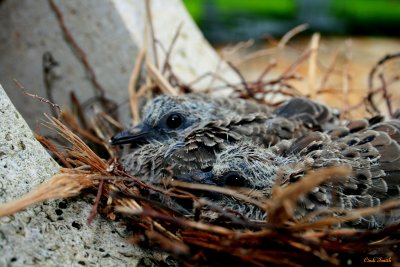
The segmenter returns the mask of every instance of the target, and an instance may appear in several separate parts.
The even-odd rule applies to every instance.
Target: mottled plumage
[[[312,132],[296,139],[284,140],[268,148],[258,146],[251,142],[240,139],[234,131],[226,131],[222,123],[208,125],[192,133],[190,140],[195,140],[198,133],[209,132],[208,127],[213,127],[217,137],[225,136],[226,140],[238,140],[238,142],[214,142],[212,138],[198,147],[195,141],[171,141],[167,143],[155,143],[147,144],[122,158],[122,162],[127,171],[153,184],[161,184],[160,178],[169,176],[186,181],[221,186],[238,186],[258,190],[268,198],[276,181],[277,170],[283,173],[280,186],[284,187],[301,179],[309,170],[336,165],[346,165],[352,168],[353,176],[338,184],[327,183],[316,188],[299,202],[295,215],[298,219],[313,211],[330,207],[337,207],[347,210],[356,208],[376,206],[386,199],[399,196],[400,188],[400,120],[393,120],[371,125],[367,120],[357,120],[326,133]],[[240,200],[225,195],[213,200],[220,205],[240,212],[252,219],[265,219],[265,214],[257,208]],[[369,216],[352,223],[359,227],[377,228],[396,218],[392,216],[389,221],[383,216]],[[248,122],[258,119],[248,117]],[[208,147],[212,148],[209,152]]]
[[[302,137],[291,140],[285,140],[270,148],[261,148],[250,143],[238,143],[228,147],[218,154],[212,169],[208,171],[175,177],[187,181],[222,186],[234,186],[245,187],[260,191],[268,198],[271,194],[271,190],[275,183],[278,170],[283,175],[280,186],[284,187],[301,179],[308,171],[324,167],[339,165],[346,165],[352,168],[353,172],[352,176],[339,183],[326,183],[314,189],[305,197],[298,202],[295,217],[300,218],[313,211],[334,207],[346,210],[357,208],[377,206],[383,201],[400,195],[400,120],[393,120],[376,124],[366,128],[360,125],[368,126],[367,121],[352,122],[348,127],[343,127],[339,137],[335,130],[330,133],[312,132]],[[265,214],[257,208],[251,205],[227,196],[222,196],[214,200],[221,206],[235,210],[253,219],[265,219]],[[379,215],[362,218],[351,223],[358,227],[378,228],[400,218],[399,213],[391,216]]]
[[[338,124],[336,111],[335,112],[326,106],[310,100],[306,98],[295,97],[288,101],[273,111],[274,114],[279,117],[283,117],[292,120],[300,121],[311,129],[320,130],[324,131],[332,128]]]

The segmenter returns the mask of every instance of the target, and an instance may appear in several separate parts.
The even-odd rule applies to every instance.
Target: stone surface
[[[7,0],[0,3],[0,24],[3,28],[0,32],[0,81],[18,109],[31,127],[35,128],[43,112],[49,112],[48,105],[38,105],[37,101],[23,96],[12,80],[16,78],[32,92],[45,97],[46,92],[43,80],[42,65],[42,56],[46,51],[50,52],[59,64],[56,71],[60,77],[53,84],[54,101],[62,106],[69,105],[69,92],[74,91],[82,103],[93,97],[95,91],[81,62],[65,40],[59,23],[47,0],[25,1],[11,1]],[[63,16],[65,26],[86,55],[88,62],[92,67],[100,85],[105,89],[106,95],[119,105],[120,114],[125,114],[124,121],[128,123],[130,113],[127,88],[129,79],[138,50],[144,43],[145,8],[143,0],[71,0],[67,1],[53,0]],[[151,7],[156,38],[164,49],[168,48],[181,21],[183,26],[171,56],[171,62],[175,72],[182,81],[189,82],[203,74],[215,70],[220,58],[204,38],[188,14],[180,0],[153,0]],[[237,75],[222,63],[221,75],[232,82],[239,82]],[[164,61],[165,53],[161,46],[157,45],[160,66]],[[207,87],[210,83],[210,78],[196,85],[200,88]]]
[[[94,196],[88,196],[83,198],[79,197],[68,200],[49,201],[43,204],[36,205],[26,210],[11,216],[0,218],[0,267],[12,266],[135,266],[143,252],[127,242],[126,234],[124,228],[97,216],[90,226],[86,225],[86,221],[91,209]],[[0,86],[0,204],[19,197],[31,190],[34,186],[49,178],[59,170],[58,165],[35,139],[31,131]]]

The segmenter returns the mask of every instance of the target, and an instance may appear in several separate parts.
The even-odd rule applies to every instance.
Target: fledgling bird
[[[111,139],[111,143],[115,145],[120,144],[139,144],[157,141],[163,142],[169,139],[178,139],[203,123],[238,116],[256,113],[268,116],[272,113],[271,109],[264,105],[260,105],[254,102],[241,99],[230,100],[229,98],[214,98],[200,94],[189,94],[177,97],[164,95],[158,96],[145,105],[142,114],[142,123],[117,134]]]
[[[263,105],[248,100],[223,98],[214,98],[204,95],[191,94],[175,97],[162,95],[157,97],[145,106],[141,123],[112,137],[111,141],[112,145],[125,144],[139,145],[156,141],[166,142],[170,139],[183,140],[192,132],[216,121],[221,121],[226,129],[234,128],[236,133],[241,126],[241,134],[256,141],[267,141],[266,145],[271,145],[282,139],[288,139],[300,136],[311,128],[323,129],[333,121],[335,117],[330,109],[323,105],[304,98],[293,98],[274,111]],[[261,140],[258,136],[268,133],[275,133],[275,138]],[[247,121],[250,114],[255,118],[254,122]],[[242,117],[246,123],[242,128],[240,122]],[[261,119],[262,115],[266,117]]]
[[[227,147],[217,155],[215,162],[211,170],[178,175],[174,178],[192,182],[220,186],[244,187],[261,192],[267,198],[271,196],[272,189],[276,182],[278,170],[281,178],[279,186],[284,187],[300,180],[309,170],[338,165],[346,165],[352,168],[353,174],[344,181],[335,184],[328,182],[316,187],[305,197],[299,200],[294,215],[297,220],[312,212],[329,208],[339,208],[347,211],[358,208],[379,206],[384,200],[400,197],[400,120],[392,120],[376,124],[365,128],[369,124],[364,120],[359,120],[330,133],[312,132],[302,137],[291,140],[285,140],[270,148],[263,148],[247,142],[235,144]],[[252,205],[228,196],[220,196],[214,200],[217,205],[236,211],[251,219],[264,220],[267,215],[258,208]],[[351,223],[354,227],[369,228],[379,228],[400,219],[400,214],[398,210],[389,216],[381,215],[367,216]]]

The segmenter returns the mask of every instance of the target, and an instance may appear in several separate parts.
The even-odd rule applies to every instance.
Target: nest
[[[350,228],[334,228],[338,223],[350,221],[369,214],[383,213],[400,206],[400,199],[391,200],[378,207],[353,210],[338,217],[320,215],[317,220],[296,220],[293,216],[297,200],[320,184],[331,179],[349,174],[349,169],[339,166],[322,169],[312,172],[299,182],[283,189],[276,185],[271,198],[264,199],[231,189],[167,180],[165,188],[144,183],[139,177],[134,177],[124,172],[118,162],[119,148],[110,146],[108,142],[109,138],[122,127],[116,116],[110,116],[113,103],[103,95],[98,100],[98,107],[90,119],[77,99],[73,99],[75,113],[62,110],[50,100],[33,95],[20,85],[26,94],[52,105],[55,109],[56,117],[48,117],[47,127],[58,130],[59,137],[53,138],[36,135],[37,139],[46,147],[63,167],[61,172],[21,199],[2,206],[0,216],[11,214],[28,206],[49,199],[70,197],[83,194],[92,194],[95,199],[88,223],[92,221],[97,213],[109,219],[124,223],[131,233],[130,242],[148,248],[158,248],[172,256],[183,265],[225,266],[229,264],[251,266],[306,266],[315,265],[336,266],[356,264],[367,262],[386,262],[393,265],[398,262],[400,235],[400,223],[380,230],[362,230]],[[279,94],[284,99],[303,94],[290,83],[301,78],[297,72],[298,66],[306,60],[311,61],[310,70],[317,64],[313,52],[319,45],[313,36],[311,44],[290,67],[277,78],[269,79],[267,74],[275,67],[274,63],[269,63],[256,81],[246,81],[234,64],[229,64],[242,78],[241,84],[230,84],[215,73],[209,74],[213,79],[222,80],[235,96],[253,100],[271,106],[279,105],[280,101],[269,101]],[[166,52],[166,62],[161,68],[149,61],[146,50],[140,52],[130,80],[129,91],[133,122],[139,122],[139,98],[160,93],[177,95],[192,92],[194,83],[185,84],[173,73],[169,60],[174,41]],[[349,117],[352,109],[363,108],[374,115],[380,111],[373,99],[380,94],[385,101],[389,115],[394,113],[387,87],[398,78],[384,79],[382,67],[387,61],[398,58],[400,53],[384,56],[371,70],[369,90],[360,103],[342,111],[342,119]],[[268,213],[268,221],[252,221],[240,215],[217,206],[194,194],[193,190],[218,192],[255,205]],[[178,199],[188,201],[193,204],[193,215],[185,216],[159,199],[174,201]],[[281,49],[299,29],[287,34],[276,47]],[[202,214],[209,208],[218,216],[212,220]],[[147,81],[138,88],[140,76]],[[375,88],[373,82],[377,77],[381,84]],[[319,92],[312,92],[306,96],[313,98]],[[61,149],[55,143],[60,143],[65,147]],[[153,198],[154,193],[163,197]],[[328,68],[327,77],[333,70]]]

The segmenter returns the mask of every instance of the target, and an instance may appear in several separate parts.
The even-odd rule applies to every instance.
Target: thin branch
[[[204,231],[216,233],[226,235],[232,234],[232,230],[223,227],[212,225],[191,221],[185,219],[174,217],[169,216],[149,209],[137,209],[135,210],[123,207],[118,207],[117,205],[116,210],[119,212],[132,215],[138,215],[146,217],[147,216],[154,218],[161,219],[165,221],[173,222],[186,228],[188,227]]]
[[[281,49],[285,47],[286,45],[293,37],[306,30],[309,28],[308,24],[300,24],[289,31],[282,37],[277,46],[277,47]]]
[[[286,222],[290,218],[292,218],[295,209],[294,208],[297,204],[298,199],[310,192],[310,189],[314,188],[324,182],[341,177],[346,177],[351,174],[351,169],[345,166],[334,166],[313,171],[308,174],[300,181],[292,184],[286,188],[282,189],[279,184],[275,184],[272,193],[272,197],[271,204],[268,209],[268,221],[276,225],[280,225]]]
[[[216,192],[221,193],[232,196],[236,198],[247,202],[261,209],[262,210],[266,210],[266,205],[258,201],[243,194],[241,194],[234,190],[227,188],[223,188],[221,187],[202,184],[197,184],[174,180],[164,180],[165,185],[169,185],[177,187],[180,187],[188,189],[193,189],[205,191]]]
[[[400,57],[400,52],[397,52],[399,53],[389,54],[386,55],[378,61],[371,70],[368,77],[368,86],[370,91],[372,91],[374,87],[373,84],[375,74],[379,68],[387,62],[387,61],[398,58]]]
[[[222,88],[226,87],[230,87],[235,89],[239,91],[240,89],[241,88],[237,86],[239,85],[233,84],[228,81],[223,77],[216,72],[210,72],[212,71],[208,72],[207,72],[199,76],[195,79],[187,84],[188,87],[192,87],[193,85],[210,76],[211,76],[212,79],[217,79],[225,83],[225,85],[217,87],[212,88],[214,89]],[[212,85],[210,81],[209,88]]]
[[[400,207],[400,199],[392,199],[386,201],[379,206],[364,208],[355,209],[350,211],[347,211],[345,215],[340,217],[336,216],[322,218],[317,221],[306,224],[302,224],[291,226],[295,229],[298,230],[310,228],[314,228],[327,227],[327,226],[354,220],[371,215],[381,213],[387,210],[394,209]]]
[[[320,34],[316,33],[312,35],[311,40],[310,48],[311,54],[309,58],[308,73],[308,88],[310,96],[314,100],[316,96],[316,71],[318,52],[320,38]]]
[[[263,78],[275,67],[277,66],[277,64],[276,60],[271,60],[267,65],[260,75],[259,76],[257,80],[255,81],[258,82],[262,82]]]
[[[393,117],[393,112],[391,100],[391,96],[389,95],[386,81],[382,72],[381,74],[380,72],[379,77],[379,78],[382,84],[383,97],[387,106],[390,117]]]
[[[53,90],[53,84],[55,80],[59,78],[54,69],[58,67],[59,65],[50,52],[45,52],[42,57],[43,82],[45,86],[47,99],[49,99],[50,102],[55,103],[52,92]],[[51,109],[52,113],[54,117],[58,116],[57,112],[53,109]]]
[[[177,90],[172,87],[166,79],[156,67],[156,66],[151,63],[152,62],[147,62],[147,67],[148,73],[151,78],[159,87],[164,94],[168,95],[177,96],[178,94]]]
[[[57,115],[60,116],[61,112],[61,109],[59,105],[54,103],[47,99],[38,95],[29,93],[22,83],[20,83],[17,79],[13,79],[13,80],[19,89],[20,88],[23,92],[24,94],[40,101],[41,102],[49,104],[51,107],[57,111]]]
[[[134,124],[138,123],[140,119],[139,108],[138,99],[138,95],[136,89],[137,83],[139,79],[141,69],[145,55],[145,49],[141,49],[136,59],[134,67],[132,71],[132,73],[129,80],[128,90],[130,98],[130,104],[132,115],[133,122]]]
[[[180,22],[172,39],[171,43],[166,52],[166,54],[164,64],[161,73],[164,75],[167,69],[170,64],[169,63],[172,52],[172,51],[177,40],[180,34],[181,30],[183,26],[183,22]]]
[[[85,113],[84,112],[81,104],[74,91],[71,91],[70,96],[72,106],[76,108],[77,115],[80,122],[84,129],[86,130],[88,129],[88,125]]]
[[[81,128],[73,115],[69,112],[63,112],[60,117],[62,118],[64,123],[68,125],[71,129],[75,131],[82,136],[90,141],[100,145],[103,145],[104,141],[100,139],[87,130]]]
[[[349,106],[349,92],[350,76],[349,74],[350,64],[352,56],[352,43],[350,39],[346,41],[346,50],[345,57],[346,61],[343,68],[342,79],[342,91],[343,105],[342,109],[347,110],[348,110]],[[347,114],[343,112],[342,111],[341,116],[341,117],[345,117]]]
[[[376,73],[387,61],[395,59],[400,57],[400,51],[399,53],[389,54],[386,55],[377,62],[371,70],[368,77],[368,94],[365,100],[367,111],[371,113],[380,113],[379,109],[378,109],[373,100],[374,95],[379,91],[381,90],[385,90],[387,88],[389,82],[385,82],[385,89],[382,86],[380,89],[376,90],[375,91],[373,83],[374,81],[374,77]],[[391,80],[396,80],[399,78],[396,76]],[[382,84],[382,79],[381,82]]]
[[[237,67],[232,64],[231,62],[227,62],[228,64],[231,68],[239,77],[241,81],[241,85],[243,85],[248,95],[253,98],[254,96],[254,95],[252,91],[248,85],[245,78],[244,77]]]
[[[292,76],[295,72],[301,63],[303,62],[311,55],[312,51],[311,49],[307,49],[307,50],[303,52],[301,56],[297,58],[295,62],[290,65],[279,77],[278,79],[281,79],[285,77]]]
[[[104,184],[104,180],[100,180],[100,181],[97,193],[94,204],[93,205],[92,209],[89,216],[87,220],[87,225],[90,225],[94,218],[97,212],[98,207],[102,193]]]
[[[334,70],[335,66],[337,62],[339,51],[340,50],[336,49],[335,50],[333,54],[331,62],[329,65],[329,66],[323,76],[321,83],[317,92],[318,93],[324,89],[326,85]]]
[[[155,37],[153,22],[153,19],[150,4],[151,4],[151,0],[145,0],[146,18],[147,18],[148,28],[150,32],[151,42],[152,50],[153,52],[154,64],[158,70],[159,63],[158,65],[158,58],[157,51],[155,43],[156,38]]]
[[[301,32],[305,31],[308,27],[308,25],[306,24],[302,24],[297,26],[285,34],[281,39],[276,45],[275,47],[260,50],[248,55],[240,60],[241,61],[234,63],[238,66],[239,66],[255,58],[259,58],[265,56],[270,56],[270,55],[275,53],[280,50],[284,49],[287,45],[287,44],[293,37]]]
[[[102,99],[105,95],[105,91],[98,81],[95,73],[92,67],[89,62],[86,54],[82,48],[78,44],[72,34],[68,28],[65,23],[63,14],[59,8],[55,3],[54,0],[48,0],[49,3],[52,10],[55,14],[58,22],[60,26],[65,39],[72,49],[74,53],[78,58],[83,65],[95,90]]]
[[[72,168],[71,164],[67,161],[65,157],[57,148],[52,142],[45,137],[38,134],[35,134],[35,138],[47,149],[57,157],[65,167],[70,168]]]

